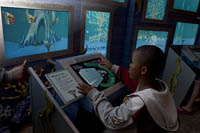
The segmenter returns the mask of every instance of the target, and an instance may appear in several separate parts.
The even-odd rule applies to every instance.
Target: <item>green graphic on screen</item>
[[[86,16],[85,37],[84,45],[85,49],[87,47],[88,49],[86,54],[99,52],[106,56],[107,45],[108,41],[109,26],[110,20],[110,13],[108,12],[93,11],[87,10],[86,12]]]
[[[197,24],[186,23],[178,22],[176,26],[175,34],[173,42],[173,45],[193,45],[195,41],[196,36],[198,29],[199,25]]]
[[[139,30],[138,33],[136,45],[136,48],[144,45],[154,45],[159,47],[164,53],[166,45],[168,36],[168,32],[161,31],[157,31],[143,30]]]
[[[174,4],[173,8],[186,11],[197,12],[199,4],[199,0],[174,0]]]
[[[163,20],[164,18],[165,12],[167,1],[168,0],[148,0],[148,2],[146,12],[146,16],[144,16],[148,19]]]

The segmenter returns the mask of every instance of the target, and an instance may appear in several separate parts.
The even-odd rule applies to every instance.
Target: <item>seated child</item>
[[[117,74],[122,82],[126,85],[133,90],[133,93],[125,97],[124,102],[120,106],[114,107],[109,103],[103,92],[99,92],[96,88],[84,83],[80,83],[77,87],[81,93],[87,95],[91,99],[96,114],[101,120],[108,129],[116,130],[131,127],[135,123],[137,128],[137,132],[156,132],[177,131],[179,128],[179,124],[177,112],[175,104],[172,96],[167,85],[164,81],[157,79],[157,77],[163,69],[165,62],[165,58],[164,54],[161,49],[155,46],[150,45],[146,45],[138,48],[133,52],[132,57],[132,61],[130,65],[129,71],[115,65],[113,65],[108,61],[101,62],[109,69],[110,69]]]

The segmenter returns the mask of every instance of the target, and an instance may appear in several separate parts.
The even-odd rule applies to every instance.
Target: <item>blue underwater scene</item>
[[[199,3],[199,0],[174,0],[174,6],[173,6],[175,9],[187,11],[193,12],[197,12]]]
[[[177,22],[176,27],[174,38],[173,43],[173,45],[194,45],[196,36],[198,31],[199,24],[193,24],[189,23]]]
[[[18,57],[31,55],[44,53],[62,50],[67,50],[68,48],[68,34],[69,16],[69,12],[65,11],[43,10],[35,9],[17,8],[7,7],[3,7],[1,8],[2,14],[3,35],[4,39],[5,57],[6,58],[14,58]]]
[[[110,14],[109,12],[105,12],[93,11],[88,10],[86,11],[86,15],[85,36],[84,47],[88,49],[87,50],[86,54],[88,54],[98,52],[102,53],[105,57],[106,56],[107,50],[108,37],[109,29],[110,18]]]
[[[167,0],[148,0],[148,2],[146,12],[146,18],[149,19],[162,20],[164,19],[165,11],[167,3]]]
[[[165,52],[166,44],[167,44],[168,32],[162,31],[157,31],[143,30],[139,30],[138,33],[136,45],[136,49],[137,48],[144,45],[153,45],[157,46],[164,52]]]

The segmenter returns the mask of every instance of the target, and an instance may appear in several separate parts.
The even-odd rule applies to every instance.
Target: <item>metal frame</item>
[[[73,25],[74,7],[72,6],[68,6],[64,5],[44,3],[36,2],[32,2],[28,1],[26,2],[22,1],[18,1],[14,2],[14,1],[1,0],[0,3],[0,7],[5,7],[24,8],[35,9],[52,10],[61,11],[65,11],[69,12],[69,24],[68,43],[68,49],[66,50],[59,51],[47,53],[33,55],[20,57],[10,59],[6,59],[5,56],[4,42],[2,24],[2,18],[1,9],[0,12],[0,55],[0,66],[5,66],[17,64],[23,62],[23,60],[32,61],[51,58],[60,56],[70,54],[73,52]]]
[[[85,29],[86,11],[88,10],[97,11],[106,12],[110,12],[110,20],[109,27],[108,40],[107,47],[107,51],[106,55],[109,60],[110,56],[110,52],[111,42],[112,26],[113,22],[114,10],[106,8],[99,7],[95,7],[83,6],[82,9],[82,13],[81,24],[82,22],[81,27],[81,40],[80,51],[84,51],[84,43],[85,33]]]
[[[167,22],[168,12],[170,5],[170,0],[167,0],[165,11],[164,17],[163,20],[150,19],[146,18],[146,12],[147,8],[148,0],[144,0],[144,5],[142,19],[143,22],[155,23],[162,24],[166,24]]]

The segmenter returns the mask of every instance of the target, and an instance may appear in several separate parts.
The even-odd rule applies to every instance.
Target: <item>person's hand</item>
[[[8,72],[11,72],[12,76],[12,80],[19,80],[23,78],[27,70],[26,71],[26,67],[27,61],[25,60],[23,64],[20,65],[15,67]]]
[[[86,95],[93,89],[93,87],[85,83],[79,83],[77,87],[79,90],[78,92],[83,94]]]
[[[101,65],[105,66],[107,69],[111,70],[113,64],[108,60],[107,59],[103,59],[100,64]]]

